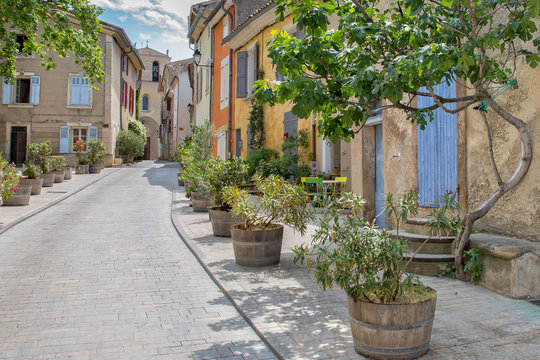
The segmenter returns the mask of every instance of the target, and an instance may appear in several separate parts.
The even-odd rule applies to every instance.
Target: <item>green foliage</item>
[[[307,228],[307,222],[313,218],[313,212],[307,205],[308,199],[308,195],[301,186],[291,184],[274,175],[264,178],[256,175],[255,182],[255,190],[262,195],[254,200],[246,190],[235,187],[229,187],[225,189],[224,195],[225,201],[232,205],[232,210],[234,214],[241,217],[244,221],[243,228],[253,230],[262,230],[268,228],[270,224],[279,222],[289,226],[303,235]]]
[[[264,171],[263,167],[267,164],[279,158],[279,152],[275,150],[263,147],[256,149],[252,150],[248,155],[246,160],[249,168],[248,172],[250,177],[254,175],[257,170],[262,175],[266,177],[271,174],[268,170],[268,172]]]
[[[50,145],[50,141],[46,141],[41,143],[29,143],[27,147],[27,157],[28,161],[32,162],[38,165],[43,173],[48,173],[52,170],[51,163],[49,157],[52,153],[52,149]]]
[[[121,130],[118,134],[116,141],[116,149],[119,155],[127,155],[135,157],[143,156],[144,152],[144,144],[141,137],[136,134],[132,131]]]
[[[225,160],[217,159],[212,162],[209,167],[206,176],[206,181],[208,182],[209,188],[213,196],[215,205],[223,210],[227,211],[231,209],[231,205],[226,201],[224,192],[226,187],[240,187],[247,184],[248,176],[248,166],[240,157],[234,157],[230,160]]]
[[[54,69],[56,65],[55,58],[61,58],[72,57],[75,64],[80,65],[93,84],[102,82],[104,75],[102,60],[102,51],[100,47],[98,34],[101,28],[97,17],[102,13],[102,9],[92,4],[87,0],[51,0],[47,1],[33,0],[2,0],[0,4],[0,76],[13,84],[17,70],[15,65],[19,50],[16,36],[22,34],[27,37],[23,46],[22,53],[26,56],[34,55],[41,60],[41,66],[47,70]]]
[[[457,238],[462,228],[460,213],[460,208],[457,197],[457,194],[453,192],[447,192],[441,196],[440,201],[436,204],[437,208],[432,211],[428,216],[428,220],[427,224],[431,229],[431,235],[440,238],[445,237],[447,238],[451,236]]]
[[[87,144],[87,157],[91,164],[96,164],[102,160],[106,153],[106,148],[105,144],[100,140],[102,139],[90,139]]]
[[[384,211],[389,219],[393,217],[396,221],[396,231],[399,236],[399,226],[407,221],[409,215],[416,216],[418,213],[418,204],[419,196],[417,192],[413,190],[409,190],[404,192],[402,197],[396,199],[394,195],[391,193],[386,194],[385,201],[385,207]]]
[[[252,101],[251,108],[248,119],[248,132],[250,132],[250,141],[248,146],[253,150],[261,149],[264,145],[266,140],[265,136],[264,125],[264,120],[263,105],[258,102],[253,97]]]
[[[41,173],[40,168],[36,165],[29,161],[27,161],[23,164],[22,175],[28,178],[29,179],[37,179],[40,177]]]
[[[208,170],[212,162],[212,149],[214,137],[214,131],[212,126],[207,119],[201,126],[192,126],[192,142],[185,148],[185,152],[181,154],[182,158],[182,166],[183,172],[181,176],[183,180],[188,181],[192,187],[188,189],[187,195],[192,191],[196,191],[202,194],[203,197],[210,197],[210,191],[206,176]]]
[[[313,236],[310,244],[298,246],[293,249],[293,261],[307,264],[308,270],[313,271],[317,282],[324,290],[332,288],[334,284],[341,288],[349,295],[356,300],[362,300],[377,303],[402,303],[418,301],[418,295],[429,297],[430,293],[413,275],[404,273],[405,266],[403,262],[404,244],[402,240],[393,240],[387,232],[376,228],[363,217],[365,201],[359,195],[351,193],[344,193],[340,198],[326,199],[319,222],[319,228]],[[339,211],[344,208],[351,209],[351,215],[342,216]]]
[[[287,11],[291,12],[294,22],[306,30],[306,38],[298,39],[285,32],[275,31],[272,39],[268,41],[268,54],[274,66],[285,77],[284,81],[257,80],[256,85],[256,96],[259,102],[271,104],[292,102],[292,112],[301,119],[317,113],[320,133],[333,141],[354,137],[354,127],[363,124],[372,111],[370,104],[379,99],[388,107],[406,111],[410,120],[424,128],[433,118],[433,110],[441,106],[459,102],[465,108],[489,96],[486,90],[508,83],[522,59],[534,69],[539,61],[540,41],[537,34],[538,1],[508,1],[504,0],[443,2],[411,0],[393,1],[391,7],[380,6],[379,0],[338,1],[326,0],[277,0],[277,20],[283,20]],[[430,87],[457,79],[472,84],[470,96],[453,99],[440,99],[440,103],[429,108],[417,109],[411,105],[410,98],[419,94],[432,96],[428,91],[419,92],[420,87]],[[329,16],[338,15],[339,21],[337,29],[329,29]]]
[[[464,252],[464,270],[475,283],[479,283],[481,281],[483,269],[483,265],[479,256],[483,255],[483,250],[472,248]]]
[[[15,192],[20,180],[14,165],[13,163],[9,164],[6,160],[4,160],[0,152],[0,195],[4,200],[10,199]]]
[[[436,275],[440,278],[445,277],[449,277],[453,279],[457,278],[456,277],[455,270],[456,268],[454,263],[442,263],[440,267],[439,273]]]
[[[66,165],[67,167],[67,163],[64,157],[62,156],[51,156],[50,159],[51,168],[55,171],[63,169]]]
[[[130,120],[128,123],[128,131],[132,131],[133,132],[138,136],[139,136],[144,143],[144,145],[146,145],[147,137],[146,129],[143,123],[138,120]]]
[[[135,115],[136,120],[139,121],[140,117],[140,89],[139,87],[136,91],[136,95],[135,104],[136,108]]]

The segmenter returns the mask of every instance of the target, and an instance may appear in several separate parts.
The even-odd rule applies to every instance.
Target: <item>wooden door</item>
[[[22,166],[22,165],[26,158],[27,134],[27,127],[11,127],[11,142],[10,157],[10,161],[16,164],[16,166]]]
[[[145,146],[143,158],[145,160],[150,160],[151,144],[151,138],[149,137],[147,137],[147,141]]]
[[[434,113],[434,118],[433,122],[427,124],[426,128],[423,130],[418,127],[418,189],[420,197],[420,204],[423,206],[433,206],[446,191],[456,191],[458,186],[457,181],[457,115],[448,113],[438,108]],[[444,83],[434,87],[435,93],[444,97],[453,98],[456,96],[456,90],[455,83],[448,85]],[[433,99],[429,97],[418,97],[417,102],[418,107],[422,108],[430,106],[434,104]],[[455,109],[456,104],[447,104],[446,106],[451,109]]]

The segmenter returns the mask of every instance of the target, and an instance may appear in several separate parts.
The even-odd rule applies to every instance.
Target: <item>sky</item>
[[[204,1],[202,0],[90,0],[90,2],[103,8],[103,13],[99,18],[104,21],[124,28],[132,42],[136,44],[137,48],[146,47],[148,40],[148,46],[163,53],[168,50],[173,61],[189,58],[193,56],[193,50],[189,49],[187,36],[188,30],[187,19],[191,5]]]

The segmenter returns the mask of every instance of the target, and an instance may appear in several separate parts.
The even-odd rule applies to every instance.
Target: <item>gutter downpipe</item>
[[[232,71],[233,67],[232,65],[233,59],[233,51],[229,46],[229,93],[228,116],[228,159],[230,160],[232,157],[232,87],[233,75]],[[233,17],[231,12],[224,7],[224,1],[221,1],[220,3],[223,11],[228,15],[230,20],[229,22],[231,30],[233,25]]]

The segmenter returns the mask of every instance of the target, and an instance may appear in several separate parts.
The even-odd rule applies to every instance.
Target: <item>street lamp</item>
[[[212,67],[212,64],[206,65],[201,65],[199,64],[201,59],[201,52],[197,49],[195,49],[193,56],[193,60],[196,66],[205,67]]]

